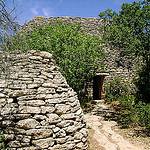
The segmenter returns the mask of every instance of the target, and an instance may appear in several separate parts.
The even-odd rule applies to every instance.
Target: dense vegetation
[[[134,83],[136,86],[136,93],[127,92],[125,86],[116,80],[111,83],[110,84],[108,92],[110,91],[110,88],[113,89],[108,95],[107,99],[111,101],[116,100],[120,102],[122,106],[126,108],[129,113],[125,114],[124,112],[122,115],[122,119],[126,122],[133,122],[139,125],[144,126],[150,128],[150,71],[150,31],[150,1],[145,0],[141,2],[133,2],[132,4],[124,3],[122,4],[121,9],[118,13],[109,9],[105,11],[100,13],[99,15],[103,20],[104,26],[100,30],[102,37],[103,42],[113,50],[114,48],[120,50],[120,58],[125,57],[126,61],[129,61],[131,63],[126,63],[128,68],[132,65],[132,61],[135,57],[143,60],[143,64],[137,72],[138,78],[134,79]],[[122,92],[121,89],[125,89]]]
[[[104,53],[102,47],[100,47],[101,44],[98,36],[92,36],[85,33],[85,31],[81,30],[81,24],[70,24],[68,25],[60,21],[55,22],[57,23],[50,22],[47,26],[43,27],[34,27],[33,30],[25,32],[20,33],[13,37],[13,43],[16,47],[18,49],[25,51],[31,49],[35,49],[43,51],[48,51],[52,53],[53,53],[53,57],[57,64],[61,69],[61,71],[65,77],[69,85],[78,93],[79,97],[81,103],[89,98],[85,98],[86,94],[86,90],[87,82],[91,80],[93,76],[97,69],[101,69],[102,70],[104,65],[103,64],[101,60],[104,58]],[[12,45],[12,44],[11,44],[7,46],[12,50],[15,48],[10,46]]]
[[[102,34],[102,38],[105,43],[109,46],[120,50],[120,56],[122,57],[126,57],[126,60],[131,60],[133,59],[137,57],[141,57],[142,58],[145,65],[141,66],[141,69],[138,74],[140,79],[136,79],[136,84],[138,89],[137,96],[137,101],[141,100],[147,103],[149,103],[150,91],[150,42],[150,10],[150,2],[144,0],[143,2],[134,2],[132,3],[133,4],[123,3],[121,7],[121,11],[119,11],[119,13],[114,12],[110,9],[100,13],[99,16],[103,19],[104,25],[101,29]],[[132,65],[132,61],[130,61],[130,65]]]
[[[146,104],[145,102],[140,101],[136,103],[135,102],[136,98],[134,93],[131,93],[130,89],[130,85],[126,82],[124,81],[120,78],[116,77],[115,79],[109,82],[106,86],[106,94],[107,92],[106,100],[107,102],[112,104],[117,112],[118,110],[120,114],[118,118],[118,122],[121,122],[122,125],[124,126],[124,125],[128,127],[131,126],[135,126],[139,125],[143,127],[146,127],[149,131],[150,127],[150,104]]]
[[[120,57],[126,57],[126,60],[130,62],[127,67],[129,68],[131,64],[131,60],[137,57],[142,58],[144,64],[138,72],[137,70],[138,78],[133,81],[137,87],[136,94],[129,92],[128,84],[123,84],[124,82],[117,78],[113,81],[111,81],[107,87],[107,100],[112,102],[115,101],[119,101],[121,106],[126,109],[121,110],[121,118],[123,122],[127,123],[132,123],[138,125],[145,126],[150,129],[150,105],[149,101],[150,93],[150,64],[149,60],[150,56],[150,36],[149,32],[150,18],[150,6],[148,1],[144,0],[143,2],[134,2],[131,4],[124,3],[121,8],[122,9],[119,13],[113,12],[109,9],[104,12],[102,12],[98,15],[103,19],[104,26],[100,30],[102,36],[102,40],[101,42],[98,36],[92,36],[85,33],[85,31],[81,30],[81,24],[70,24],[68,25],[59,21],[55,23],[51,22],[47,26],[43,27],[34,27],[32,31],[23,32],[15,35],[9,39],[10,33],[15,32],[17,26],[5,9],[1,17],[1,33],[0,37],[1,43],[5,46],[5,50],[10,50],[19,49],[24,51],[32,49],[44,50],[53,53],[53,57],[56,61],[56,62],[60,67],[63,74],[66,78],[70,86],[78,93],[81,104],[89,98],[86,97],[87,91],[87,82],[91,80],[96,70],[100,68],[102,72],[104,66],[101,60],[103,59],[105,55],[103,51],[103,47],[100,46],[102,42],[108,46],[113,49],[114,48],[120,50]],[[4,5],[4,9],[6,4],[1,1],[1,6]]]

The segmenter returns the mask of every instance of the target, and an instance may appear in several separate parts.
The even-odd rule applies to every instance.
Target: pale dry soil
[[[141,135],[142,136],[137,136],[137,134],[135,134],[135,129],[128,128],[126,129],[121,129],[118,125],[116,121],[105,121],[104,116],[98,115],[91,112],[96,108],[93,108],[93,110],[89,111],[86,113],[85,114],[85,119],[87,120],[87,124],[89,131],[89,149],[87,150],[150,150],[150,137],[146,136],[145,137]],[[103,107],[105,108],[110,107],[105,104],[100,102],[96,104],[96,107]]]

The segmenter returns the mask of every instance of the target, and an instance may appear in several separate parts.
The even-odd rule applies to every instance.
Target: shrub
[[[112,79],[105,87],[106,91],[106,100],[113,101],[119,100],[117,99],[121,96],[122,96],[126,94],[128,95],[129,88],[129,84],[126,82],[122,80],[124,79],[117,77],[115,77],[113,81]]]
[[[138,101],[142,101],[146,103],[150,103],[150,72],[148,68],[149,67],[143,66],[141,70],[138,71],[138,78],[134,80],[134,82],[137,88],[136,95],[136,101],[138,104]]]
[[[53,57],[56,61],[57,64],[61,69],[62,74],[64,75],[69,85],[78,93],[80,101],[82,101],[82,98],[85,99],[86,92],[86,83],[92,79],[97,69],[101,69],[102,71],[103,67],[102,59],[105,56],[102,47],[100,47],[101,44],[98,36],[94,36],[86,34],[85,31],[81,30],[81,24],[68,24],[68,25],[60,21],[55,22],[57,23],[50,22],[47,26],[43,27],[34,27],[33,31],[28,31],[17,34],[13,39],[13,43],[18,49],[26,51],[26,50],[33,49],[37,49],[43,51],[48,51],[52,53],[53,53]],[[11,50],[12,49],[11,45],[9,45]]]

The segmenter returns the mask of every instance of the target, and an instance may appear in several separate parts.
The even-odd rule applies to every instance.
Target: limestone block
[[[72,106],[71,112],[74,113],[76,112],[81,108],[80,105],[78,105],[73,107]]]
[[[7,104],[2,108],[0,110],[1,115],[12,114],[14,114],[18,111],[17,104],[13,103],[9,103],[11,104]]]
[[[31,114],[15,114],[13,115],[17,120],[28,119],[26,118],[31,118]]]
[[[21,106],[20,105],[19,110],[20,113],[24,113],[27,114],[25,113],[34,114],[38,114],[42,111],[41,110],[39,107],[25,106]]]
[[[68,150],[68,149],[66,145],[62,145],[59,144],[55,145],[50,149],[53,150]]]
[[[38,56],[30,56],[29,59],[34,60],[42,60],[42,57]]]
[[[61,129],[56,133],[56,137],[65,137],[66,136],[66,132],[62,129]]]
[[[54,144],[54,139],[52,138],[46,138],[46,139],[32,140],[32,144],[36,146],[38,149],[48,149],[48,148],[53,146]]]
[[[21,141],[23,137],[23,135],[16,135],[15,137],[17,141]]]
[[[77,115],[81,115],[83,113],[81,108],[78,108],[80,109],[76,112],[74,113]]]
[[[54,84],[61,84],[62,82],[60,79],[62,78],[58,79],[60,80],[56,79],[53,79]]]
[[[35,126],[40,126],[40,123],[34,119],[32,119],[28,118],[30,119],[19,120],[21,121],[17,122],[17,126],[20,128],[27,129],[33,129],[37,127]]]
[[[24,89],[24,94],[26,95],[30,95],[29,96],[37,93],[37,90],[35,89],[26,89],[25,91]]]
[[[62,113],[61,118],[66,120],[71,119],[75,119],[76,117],[74,113],[70,113],[68,114],[63,114]]]
[[[7,102],[8,104],[13,102],[13,99],[11,98],[7,98]]]
[[[37,148],[32,146],[28,146],[28,147],[17,148],[17,150],[37,150]],[[12,150],[11,148],[10,150]],[[15,150],[16,150],[16,149],[15,148]]]
[[[82,137],[82,142],[85,143],[88,139],[84,137],[83,139]]]
[[[25,147],[30,146],[30,143],[23,143],[22,141],[21,146],[21,147]]]
[[[56,98],[63,98],[62,95],[62,94],[55,93],[57,94],[53,94],[53,98],[55,99]],[[66,93],[65,92],[65,94],[66,94]]]
[[[83,138],[83,134],[82,134],[78,132],[74,135],[75,140],[81,140]]]
[[[37,120],[43,120],[47,118],[45,115],[35,115],[33,118]]]
[[[52,106],[41,106],[41,113],[43,114],[50,113],[54,112],[55,108]]]
[[[31,137],[32,136],[24,136],[21,141],[21,142],[26,143],[30,143]]]
[[[60,100],[58,99],[47,99],[49,100],[45,100],[46,105],[56,104],[60,103]]]
[[[50,73],[42,71],[41,74],[51,79],[53,79],[53,75]]]
[[[71,105],[60,104],[56,104],[55,107],[55,113],[58,114],[64,114],[69,111],[71,107],[69,106]]]
[[[28,71],[30,73],[36,74],[40,74],[40,71],[42,70],[38,69],[29,68]],[[32,63],[36,63],[38,62],[34,62]],[[39,61],[38,63],[40,63]]]
[[[15,139],[15,135],[13,134],[4,134],[5,138],[8,140],[14,140]]]
[[[20,142],[15,140],[16,141],[11,141],[8,143],[8,147],[13,148],[17,148],[21,147],[21,146]]]
[[[67,105],[68,103],[71,107],[75,107],[78,103],[78,101],[73,101],[75,102],[66,102]]]
[[[67,145],[67,149],[75,149],[75,143],[71,142],[73,143],[65,144]]]
[[[22,89],[26,89],[26,84],[21,84],[17,83],[19,84],[12,84],[7,87],[14,90]]]
[[[57,86],[55,84],[51,83],[43,83],[42,86],[48,88],[56,88]]]
[[[1,126],[4,127],[13,127],[14,126],[14,122],[10,120],[6,120],[2,121],[2,122]]]
[[[45,102],[42,100],[28,100],[30,101],[26,101],[26,105],[29,106],[41,106],[45,105]]]
[[[62,137],[64,138],[57,138],[56,140],[57,144],[62,144],[66,142],[67,141],[67,137]]]
[[[60,87],[69,88],[69,85],[66,83],[61,84],[59,85]]]
[[[47,72],[54,72],[52,71],[56,70],[57,67],[56,66],[52,66],[47,69],[44,70]]]
[[[44,79],[40,78],[32,78],[34,79],[34,83],[37,84],[42,84],[44,81]]]
[[[2,93],[0,93],[0,98],[7,98],[8,96]]]
[[[39,84],[34,84],[36,83],[32,84],[28,84],[28,88],[30,89],[37,88],[41,85]]]
[[[74,102],[76,100],[75,97],[71,97],[69,98],[68,99],[69,102]]]
[[[41,57],[51,59],[52,58],[52,54],[50,54],[50,53],[45,51],[41,51],[40,54]]]
[[[85,149],[85,147],[83,143],[81,142],[77,144],[76,147],[77,148],[81,149]]]
[[[61,98],[60,96],[59,101],[59,103],[64,103],[68,101],[68,98]]]
[[[5,98],[0,98],[0,108],[4,106],[6,103],[7,102]]]
[[[77,127],[74,125],[70,126],[69,126],[65,128],[66,133],[72,133],[77,131],[78,127]]]
[[[77,95],[75,94],[77,93],[72,90],[69,90],[68,93],[69,97]],[[72,100],[74,99],[69,99]]]
[[[60,129],[59,127],[55,127],[52,129],[55,134],[57,132],[61,130]]]
[[[15,117],[12,115],[3,115],[2,119],[5,120],[15,120]]]
[[[55,94],[56,93],[55,88],[49,88],[39,87],[37,93],[40,94]]]
[[[84,128],[82,128],[79,132],[83,134],[85,138],[86,137],[88,136],[88,129]]]
[[[57,123],[57,126],[63,128],[61,127],[66,127],[73,123],[73,121],[69,120],[64,120],[59,123]]]
[[[56,92],[60,93],[61,92],[68,92],[68,88],[66,88],[58,87],[56,91]]]
[[[47,77],[43,75],[39,75],[38,77],[42,79],[46,79],[44,80],[49,79]]]
[[[16,80],[20,80],[27,85],[30,84],[32,84],[32,79],[30,78],[19,78]]]
[[[51,129],[29,129],[31,130],[27,130],[26,135],[28,135],[32,136],[32,139],[40,139],[50,137],[53,133]]]
[[[46,119],[48,123],[49,122],[51,124],[60,122],[61,120],[61,118],[56,114],[47,114],[48,118]]]
[[[47,62],[48,64],[50,60],[48,59],[45,59],[41,60],[41,62],[46,64]]]
[[[39,123],[43,126],[49,126],[49,123],[47,121],[43,120]]]
[[[46,97],[46,99],[52,99],[53,97],[53,95],[51,94],[47,94]]]
[[[29,95],[36,94],[37,90],[35,89],[26,89],[24,90],[15,90],[11,91],[8,95],[11,97],[18,97],[26,95]]]
[[[3,88],[7,86],[6,80],[2,79],[0,79],[0,87]]]
[[[35,97],[37,97],[37,99],[46,99],[46,94],[39,94]]]

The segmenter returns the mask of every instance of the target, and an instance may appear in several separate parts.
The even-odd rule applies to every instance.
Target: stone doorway
[[[105,95],[104,84],[104,80],[105,76],[110,75],[107,73],[97,73],[95,77],[94,75],[93,82],[93,100],[98,100],[105,99]]]

